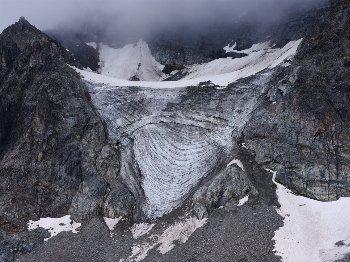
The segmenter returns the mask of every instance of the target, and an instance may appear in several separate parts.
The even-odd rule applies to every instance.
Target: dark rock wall
[[[350,153],[350,68],[348,64],[350,49],[350,14],[349,1],[336,1],[328,8],[322,11],[322,18],[310,35],[306,36],[291,67],[287,69],[280,69],[275,75],[274,81],[270,82],[270,89],[264,102],[255,112],[250,121],[246,126],[242,137],[247,146],[256,153],[257,162],[276,168],[278,172],[278,179],[298,193],[322,200],[331,200],[350,195],[350,176],[349,171]]]
[[[110,166],[118,170],[119,156],[115,148],[105,149],[107,136],[104,125],[91,103],[91,97],[77,73],[65,63],[79,66],[70,54],[57,42],[43,34],[22,18],[21,20],[4,31],[0,37],[0,175],[1,179],[0,190],[0,218],[23,227],[27,220],[48,216],[59,216],[67,214],[73,198],[80,188],[92,184],[91,180],[95,179],[101,187],[95,190],[98,197],[107,190],[107,182],[99,180],[108,180],[108,175],[113,176]],[[97,207],[85,212],[77,212],[77,216],[81,218],[87,213],[95,212]],[[105,161],[115,163],[108,166]]]

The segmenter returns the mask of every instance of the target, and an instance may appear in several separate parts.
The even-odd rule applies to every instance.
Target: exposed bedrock
[[[0,36],[0,192],[0,260],[10,261],[16,252],[28,252],[46,236],[44,231],[27,232],[27,224],[29,220],[37,220],[43,217],[60,217],[70,213],[77,221],[96,215],[101,215],[102,209],[108,213],[111,206],[116,206],[118,211],[123,209],[115,203],[113,192],[123,185],[119,178],[119,154],[117,145],[108,144],[105,125],[92,104],[88,91],[78,74],[66,64],[78,66],[71,54],[56,41],[42,33],[22,18],[16,23],[2,32]],[[106,194],[107,202],[103,202]]]
[[[325,11],[322,17],[322,25],[316,27],[311,35],[305,38],[291,67],[278,71],[272,79],[264,102],[254,111],[243,132],[242,141],[246,147],[255,152],[257,162],[278,171],[277,179],[299,194],[322,200],[334,200],[344,196],[350,196],[350,69],[349,65],[350,35],[350,30],[348,26],[350,22],[350,8],[347,1],[334,1],[337,5],[332,6]]]
[[[194,212],[199,219],[203,219],[203,218],[208,216],[209,213],[215,209],[225,205],[231,201],[235,201],[236,204],[240,198],[241,199],[248,195],[257,195],[258,193],[246,174],[243,169],[236,164],[232,164],[227,166],[210,180],[198,189],[194,195],[192,200]]]

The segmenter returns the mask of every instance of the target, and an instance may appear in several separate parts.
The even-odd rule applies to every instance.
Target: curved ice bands
[[[143,211],[149,218],[155,218],[163,215],[178,207],[195,186],[203,179],[222,166],[225,161],[230,149],[224,146],[232,144],[230,133],[226,130],[211,131],[198,127],[179,124],[150,124],[135,133],[134,147],[135,157],[140,169],[141,174],[143,178],[142,187],[144,191],[145,200],[142,206]]]

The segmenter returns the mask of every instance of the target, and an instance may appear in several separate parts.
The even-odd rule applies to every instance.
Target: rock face
[[[222,49],[223,47],[232,41],[237,41],[239,50],[249,48],[254,43],[256,30],[252,25],[239,23],[233,23],[230,26],[218,25],[213,26],[210,30],[205,30],[198,32],[194,32],[186,28],[182,28],[179,30],[165,33],[159,36],[149,39],[148,40],[152,52],[157,60],[162,64],[173,64],[188,65],[208,62],[214,59],[225,57],[230,57]]]
[[[243,169],[235,164],[231,164],[225,168],[211,180],[204,185],[194,194],[193,199],[194,211],[197,217],[201,219],[208,216],[211,211],[221,206],[225,206],[229,201],[235,200],[236,202],[244,197],[249,194],[256,195],[258,193],[245,173]]]
[[[322,23],[318,23],[311,34],[305,38],[291,67],[278,71],[270,84],[270,88],[264,101],[260,107],[256,109],[252,117],[245,127],[242,136],[245,145],[255,152],[257,162],[278,170],[277,179],[300,194],[322,200],[331,200],[350,195],[349,169],[350,159],[349,151],[350,139],[350,77],[349,57],[350,43],[349,39],[350,33],[348,25],[350,21],[350,9],[347,1],[338,1],[323,11]]]
[[[3,31],[0,37],[0,200],[0,222],[1,226],[0,245],[4,240],[9,246],[0,249],[8,258],[15,251],[25,251],[29,244],[25,241],[18,242],[29,219],[35,220],[41,217],[61,217],[69,212],[77,219],[82,219],[94,214],[101,213],[102,200],[109,190],[121,185],[116,179],[119,171],[119,156],[118,149],[106,143],[107,134],[103,123],[91,103],[91,96],[77,74],[68,64],[79,66],[71,55],[57,42],[30,25],[25,19],[21,18],[18,22]],[[109,184],[110,179],[113,183]]]

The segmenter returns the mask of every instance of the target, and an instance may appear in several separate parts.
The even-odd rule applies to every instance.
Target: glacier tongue
[[[232,144],[229,130],[220,130],[218,131],[224,143],[217,142],[211,130],[207,130],[200,127],[181,125],[182,124],[159,124],[157,125],[149,125],[136,133],[134,147],[136,159],[139,165],[142,174],[144,178],[142,185],[146,200],[142,207],[145,214],[149,217],[159,217],[175,208],[179,206],[190,191],[200,182],[202,178],[211,174],[214,170],[223,165],[222,161],[225,161],[225,156],[228,155],[230,145]],[[227,144],[226,148],[219,144]]]
[[[138,87],[114,87],[89,83],[93,103],[108,126],[109,137],[114,144],[119,142],[121,149],[121,164],[120,175],[137,200],[136,218],[145,216],[152,219],[163,216],[181,205],[194,190],[213,175],[221,171],[235,157],[233,153],[236,149],[235,138],[249,118],[250,113],[255,109],[258,100],[271,74],[267,72],[244,83],[223,89],[217,89],[210,87],[191,87],[180,89],[157,89]]]
[[[186,77],[198,77],[193,79],[184,79],[176,82],[184,88],[166,89],[148,88],[148,84],[153,87],[157,87],[155,83],[172,86],[173,82],[155,82],[118,80],[114,82],[107,77],[99,75],[102,82],[96,80],[91,72],[82,74],[89,84],[93,102],[107,125],[110,139],[116,143],[120,143],[122,164],[120,174],[137,201],[136,217],[146,216],[151,219],[163,216],[181,205],[193,191],[197,189],[200,183],[204,182],[214,174],[220,172],[233,159],[236,145],[235,138],[248,120],[251,113],[255,108],[259,98],[264,90],[273,70],[267,70],[260,74],[256,74],[266,69],[272,69],[284,61],[293,57],[301,41],[291,42],[281,49],[276,49],[255,51],[246,57],[235,59],[215,60],[209,63],[192,67],[194,71]],[[196,81],[219,78],[222,83],[228,79],[228,84],[234,79],[251,75],[256,76],[223,89],[201,86],[190,86],[191,81]],[[131,52],[135,48],[148,49],[141,40],[138,44],[125,47]],[[217,75],[209,75],[214,71]],[[130,83],[124,87],[124,83]],[[232,69],[236,70],[229,73]]]

